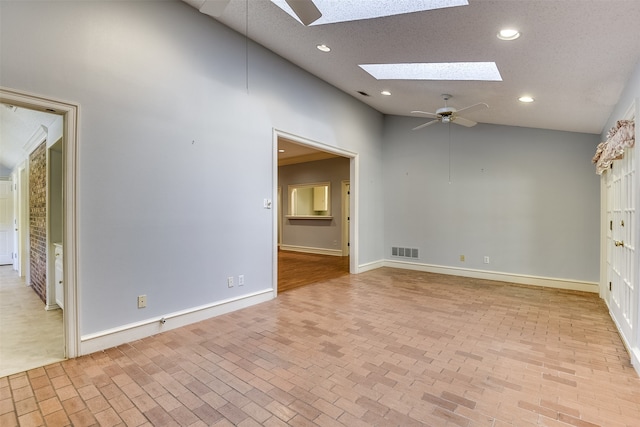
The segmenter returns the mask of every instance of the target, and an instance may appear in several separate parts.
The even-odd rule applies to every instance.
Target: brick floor
[[[603,302],[595,295],[385,268],[357,275],[345,276],[286,292],[272,301],[105,351],[0,378],[0,422],[1,426],[234,426],[546,426],[603,427],[640,426],[640,383]]]

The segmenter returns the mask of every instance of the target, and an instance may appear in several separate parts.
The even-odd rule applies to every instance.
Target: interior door
[[[607,233],[607,265],[610,294],[609,306],[615,322],[628,345],[634,346],[635,342],[634,325],[638,325],[638,289],[634,282],[636,273],[635,256],[636,245],[634,241],[635,237],[636,219],[635,211],[637,200],[637,190],[634,185],[636,169],[634,148],[626,150],[624,157],[613,162],[611,169],[607,171],[607,218],[609,226]]]
[[[13,215],[13,206],[12,181],[0,181],[0,265],[13,264],[13,246],[14,238]]]

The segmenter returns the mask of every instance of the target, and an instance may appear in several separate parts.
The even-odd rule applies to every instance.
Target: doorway
[[[355,273],[357,264],[357,227],[356,198],[344,196],[345,183],[347,183],[351,195],[357,187],[357,154],[276,130],[273,137],[274,153],[273,167],[274,197],[278,202],[274,205],[278,208],[273,217],[273,233],[274,248],[273,271],[274,295],[277,296],[279,284],[279,271],[285,274],[282,263],[295,263],[301,268],[294,268],[298,272],[308,270],[300,265],[314,266],[314,277],[323,277],[326,271],[329,275]],[[305,218],[287,219],[287,204],[282,203],[289,200],[289,181],[283,184],[280,179],[280,166],[305,168],[304,163],[323,161],[339,161],[341,157],[346,163],[345,177],[339,179],[335,182],[331,191],[337,196],[335,203],[340,205],[331,210],[331,218],[326,218],[326,212],[319,218],[309,219]],[[308,229],[322,229],[329,230],[332,223],[338,222],[338,227],[335,239],[316,249],[316,245],[284,244],[282,232],[283,224],[295,222],[302,226],[317,225]],[[305,171],[295,184],[308,184],[312,181],[326,181]],[[282,153],[283,146],[288,150],[296,151],[294,156],[291,152]],[[342,272],[329,272],[329,269],[342,269]],[[351,219],[344,224],[345,215]],[[320,269],[323,264],[328,270]],[[292,282],[300,282],[297,277]],[[345,253],[345,244],[349,247]],[[337,215],[336,222],[332,215]],[[348,206],[344,207],[345,200]]]
[[[57,162],[60,186],[59,211],[59,241],[64,247],[64,257],[60,266],[63,271],[64,293],[63,302],[64,310],[62,314],[63,334],[63,357],[77,357],[80,353],[79,347],[80,343],[77,298],[77,275],[76,186],[77,150],[78,105],[5,88],[0,88],[0,103],[7,104],[19,108],[54,114],[62,117],[61,130],[62,137],[55,151],[60,154]],[[16,174],[17,178],[17,188],[25,189],[27,174],[25,170],[19,169]],[[15,276],[24,275],[24,270],[29,268],[24,266],[24,254],[18,263],[18,271]],[[28,232],[22,226],[17,235],[16,239],[19,243]],[[47,263],[49,268],[54,267],[53,255],[53,248],[47,248],[52,261]],[[20,206],[26,206],[26,196],[22,193],[18,198]],[[25,249],[18,243],[18,250],[21,254]]]
[[[638,269],[640,254],[637,249],[637,244],[640,239],[638,227],[637,195],[640,183],[636,165],[640,162],[640,153],[636,147],[632,146],[624,149],[623,155],[613,160],[601,177],[603,209],[602,214],[603,218],[601,278],[603,283],[601,295],[607,303],[612,318],[627,349],[631,353],[633,365],[638,363],[640,344],[640,289],[638,289]],[[624,120],[633,120],[637,115],[633,104],[625,116]]]

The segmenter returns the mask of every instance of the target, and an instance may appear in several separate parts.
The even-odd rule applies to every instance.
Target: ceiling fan
[[[288,5],[298,17],[303,24],[307,26],[319,19],[323,15],[321,13],[312,0],[285,0]],[[205,0],[198,9],[203,13],[215,17],[220,17],[231,0]]]
[[[475,126],[477,122],[458,116],[458,113],[464,111],[468,112],[473,109],[484,108],[489,108],[488,104],[484,103],[479,103],[468,106],[458,110],[456,108],[447,106],[447,101],[453,97],[449,94],[443,94],[442,97],[445,102],[445,106],[439,109],[434,113],[419,111],[413,111],[410,113],[423,114],[434,118],[435,119],[413,128],[413,130],[418,130],[430,125],[438,122],[447,123],[454,123],[469,127]]]

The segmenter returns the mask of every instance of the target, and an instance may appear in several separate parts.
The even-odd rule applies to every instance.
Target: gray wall
[[[283,217],[282,244],[315,248],[341,250],[342,246],[342,218],[341,187],[342,181],[349,181],[349,158],[336,158],[279,167],[279,185],[282,189],[283,214],[288,212],[288,185],[322,182],[331,182],[331,208],[332,220],[289,220]]]
[[[250,45],[247,89],[245,39],[180,1],[82,2],[65,0],[53,2],[0,1],[0,85],[80,104],[78,168],[78,278],[81,334],[88,334],[272,287],[272,221],[275,210],[263,210],[262,199],[273,197],[273,128],[359,154],[359,188],[353,188],[359,209],[359,265],[390,258],[390,246],[420,247],[423,263],[597,282],[599,243],[599,182],[590,161],[600,136],[498,126],[452,127],[451,184],[446,124],[411,132],[421,119],[383,116],[255,44]],[[639,72],[637,68],[617,110],[627,108],[631,99],[638,96]],[[228,289],[226,276],[245,274],[245,287]],[[135,302],[137,295],[148,294],[148,308],[138,311]],[[491,265],[481,264],[484,255],[491,256]],[[457,258],[464,253],[467,261],[461,265]]]
[[[263,199],[274,197],[273,128],[358,153],[362,188],[358,193],[360,206],[368,213],[360,219],[361,264],[382,259],[382,190],[380,186],[382,115],[262,48],[250,44],[249,86],[247,90],[245,38],[177,0],[173,1],[117,2],[110,1],[0,2],[0,85],[80,104],[78,163],[78,268],[80,332],[84,335],[274,287],[272,276],[274,210],[263,209]],[[245,286],[228,289],[225,277],[245,275]],[[147,294],[147,309],[136,308],[136,296]]]
[[[471,129],[451,124],[451,143],[449,156],[448,126],[440,123],[418,131],[411,131],[422,119],[387,117],[385,129],[384,161],[385,221],[385,257],[391,258],[391,246],[419,248],[421,252],[420,263],[564,279],[598,282],[599,238],[599,179],[590,163],[600,136],[515,127],[480,124]],[[490,256],[490,264],[483,264],[483,256]],[[465,262],[460,262],[460,255],[465,255]]]

